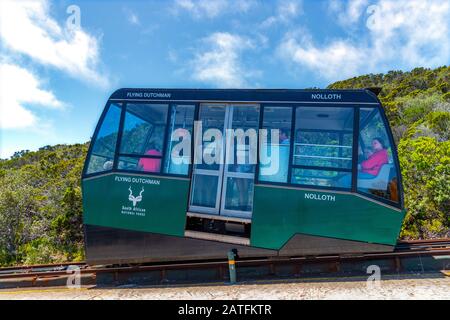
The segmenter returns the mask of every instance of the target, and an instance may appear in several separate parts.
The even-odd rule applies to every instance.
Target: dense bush
[[[52,147],[45,147],[36,152],[23,151],[15,154],[10,160],[0,162],[0,265],[19,263],[29,264],[79,260],[83,259],[82,205],[81,198],[80,180],[84,157],[88,146],[78,144],[70,146],[59,145]]]
[[[425,238],[450,237],[450,182],[450,141],[440,142],[434,138],[428,137],[419,137],[415,139],[402,139],[398,147],[403,180],[403,185],[406,191],[405,196],[405,204],[407,208],[407,213],[402,230],[401,236],[405,238]]]

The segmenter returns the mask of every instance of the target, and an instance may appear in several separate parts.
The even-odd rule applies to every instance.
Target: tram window
[[[193,126],[195,107],[194,105],[172,105],[170,110],[171,113],[169,123],[169,130],[166,138],[167,142],[166,153],[166,157],[164,165],[164,173],[186,175],[188,174],[190,160],[191,146],[191,141],[193,134]],[[187,147],[180,150],[180,148],[173,149],[180,143],[184,143],[180,146],[185,146]],[[176,139],[172,142],[172,134]],[[176,154],[172,155],[172,151],[176,151]]]
[[[122,137],[120,154],[129,154],[144,155],[150,150],[156,150],[162,153],[162,148],[167,118],[168,105],[150,104],[129,104],[126,109],[126,113],[124,127]]]
[[[117,104],[111,104],[109,107],[102,124],[93,144],[86,173],[89,174],[112,170],[117,139],[121,112],[121,107]]]
[[[293,182],[297,184],[308,185],[322,186],[327,187],[332,187],[336,185],[332,181],[335,181],[342,177],[342,172],[337,171],[323,170],[314,170],[298,168],[293,168],[292,173],[293,178]],[[351,188],[351,180],[350,183],[343,185],[339,185],[342,187]]]
[[[124,170],[152,172],[160,172],[164,138],[166,126],[168,109],[168,105],[160,104],[127,104],[125,119],[122,135],[118,168]]]
[[[390,200],[394,202],[399,202],[399,194],[396,167],[393,160],[392,144],[385,125],[379,110],[375,108],[360,108],[360,125],[358,163],[358,174],[357,185],[358,191]]]
[[[352,149],[353,141],[353,108],[319,107],[297,107],[296,114],[294,145],[292,158],[293,169],[292,171],[291,182],[295,184],[323,186],[328,187],[351,188]]]
[[[269,182],[279,182],[286,183],[288,179],[288,171],[290,151],[290,139],[292,112],[292,107],[264,107],[263,116],[263,129],[267,130],[267,140],[262,139],[260,142],[260,161],[259,180]],[[271,129],[279,130],[279,136],[278,141],[272,141]],[[276,155],[272,155],[272,152],[278,152],[278,158]]]

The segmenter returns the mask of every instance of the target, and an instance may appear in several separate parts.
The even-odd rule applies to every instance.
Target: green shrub
[[[54,243],[47,237],[42,237],[22,245],[20,249],[21,256],[23,257],[22,262],[25,265],[43,264],[47,264],[65,260],[60,254],[54,247]]]
[[[12,159],[0,162],[0,264],[9,264],[22,263],[31,264],[61,261],[82,260],[84,256],[83,248],[82,206],[80,180],[83,164],[88,145],[79,145],[63,146],[47,146],[36,152],[18,152]]]
[[[424,238],[445,237],[450,235],[450,182],[450,141],[440,142],[435,139],[428,137],[421,137],[417,139],[403,139],[398,146],[399,157],[403,180],[403,185],[405,193],[405,204],[407,208],[407,215],[403,227],[401,236],[407,238]]]

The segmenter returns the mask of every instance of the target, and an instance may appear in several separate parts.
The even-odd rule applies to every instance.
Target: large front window
[[[112,170],[113,166],[120,119],[121,113],[121,104],[111,104],[108,109],[95,139],[92,146],[88,164],[86,174],[92,174]]]
[[[178,144],[186,139],[189,145],[193,129],[195,106],[191,105],[143,104],[127,104],[121,138],[120,145],[118,168],[120,170],[154,173],[161,173],[183,175],[187,175],[189,170],[190,154],[190,148],[186,148],[181,150],[175,149]]]
[[[163,153],[163,146],[167,122],[168,105],[160,104],[127,104],[126,109],[125,119],[120,146],[120,154],[118,168],[122,170],[139,171],[158,173],[161,171],[161,165]]]

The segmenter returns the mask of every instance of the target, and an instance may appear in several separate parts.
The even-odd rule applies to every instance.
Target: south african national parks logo
[[[137,197],[133,196],[133,192],[130,185],[129,189],[129,198],[128,196],[129,201],[132,201],[133,205],[133,207],[136,207],[137,203],[142,201],[142,193],[144,192],[144,188],[142,186],[142,189]]]
[[[122,205],[121,212],[122,214],[132,216],[140,216],[144,217],[146,214],[146,209],[138,206],[138,202],[139,203],[144,200],[143,199],[144,188],[142,187],[141,192],[140,190],[139,195],[134,195],[131,186],[129,186],[128,190],[129,192],[128,197],[128,201],[132,202],[132,206],[130,205]]]

